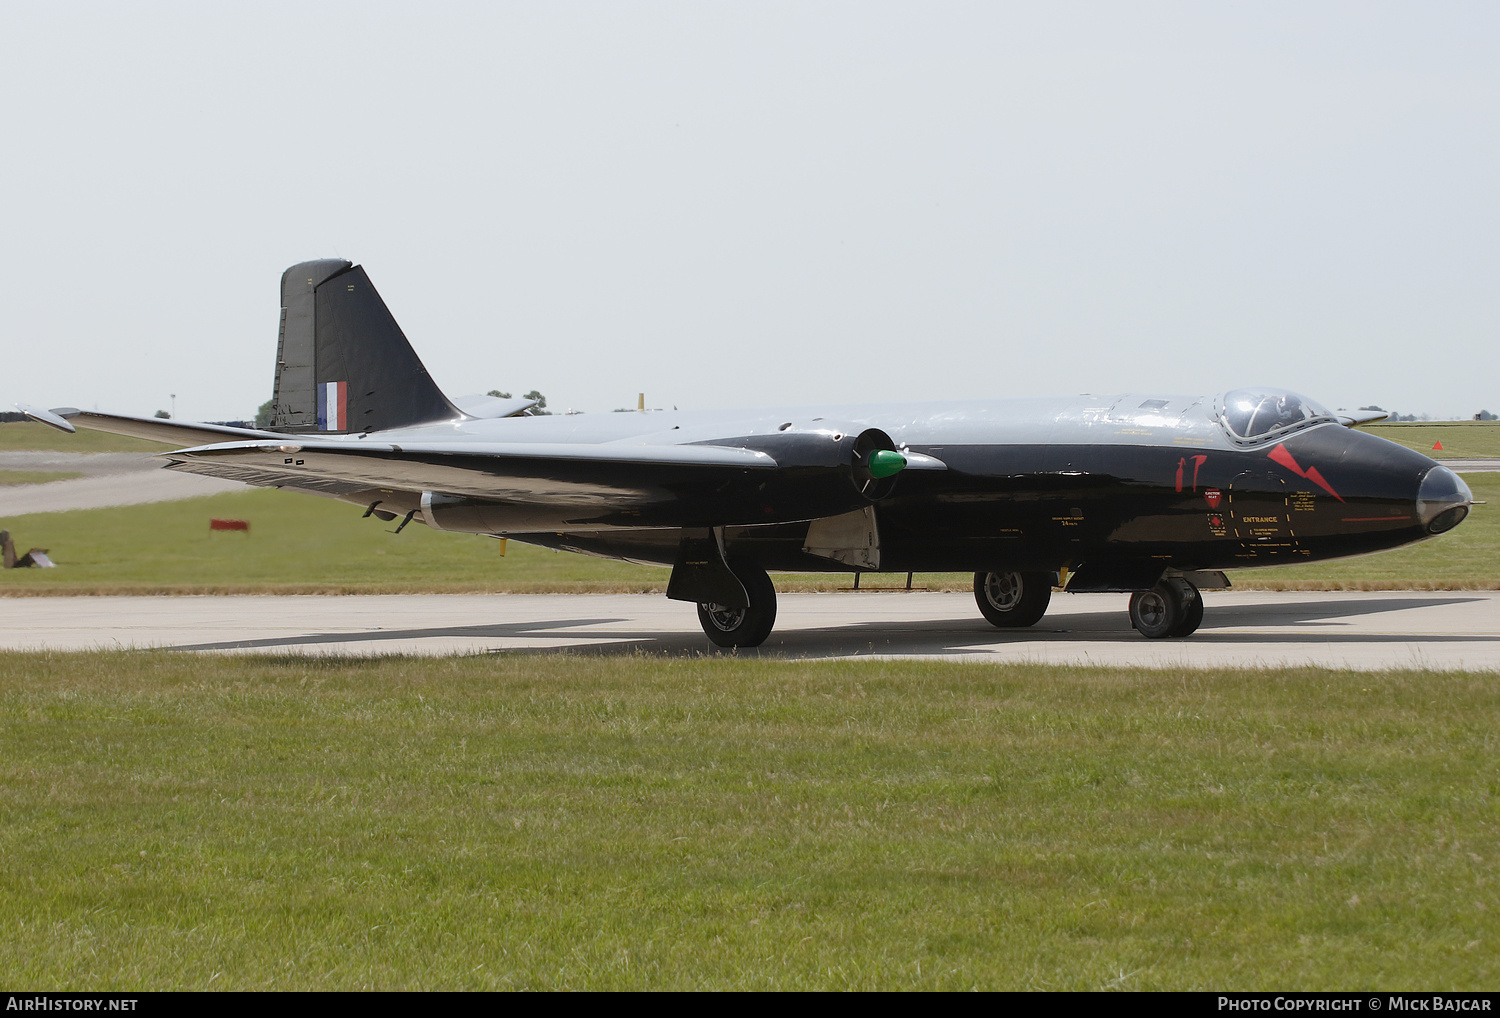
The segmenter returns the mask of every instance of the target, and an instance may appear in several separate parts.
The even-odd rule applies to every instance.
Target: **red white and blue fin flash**
[[[322,382],[318,387],[317,427],[322,431],[347,431],[347,381]]]

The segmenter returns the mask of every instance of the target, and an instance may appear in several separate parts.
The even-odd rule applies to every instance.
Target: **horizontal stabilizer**
[[[1347,427],[1356,427],[1384,420],[1390,417],[1390,413],[1386,411],[1366,410],[1353,411],[1341,410],[1335,413],[1339,422]]]
[[[511,397],[507,398],[485,395],[467,395],[454,398],[452,402],[457,408],[470,417],[485,419],[496,419],[521,415],[525,411],[538,404],[539,400],[522,397]]]

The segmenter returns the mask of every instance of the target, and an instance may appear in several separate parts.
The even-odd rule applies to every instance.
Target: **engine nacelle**
[[[776,461],[775,469],[726,469],[721,483],[703,488],[699,472],[690,474],[695,490],[680,489],[666,472],[634,491],[621,487],[577,493],[569,502],[530,500],[524,493],[508,498],[484,499],[427,491],[420,496],[420,518],[433,529],[478,533],[512,534],[585,530],[747,526],[805,521],[857,511],[889,495],[907,461],[888,435],[878,429],[859,429],[817,420],[801,427],[789,422],[776,432],[711,443],[761,451]]]
[[[878,428],[864,428],[816,419],[807,423],[787,422],[774,434],[749,436],[732,444],[768,453],[785,469],[824,469],[842,477],[863,500],[849,505],[851,510],[886,497],[894,490],[897,476],[907,463],[890,436]]]

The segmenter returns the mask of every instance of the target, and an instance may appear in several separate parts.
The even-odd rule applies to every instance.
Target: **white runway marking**
[[[1047,616],[1033,629],[997,630],[980,619],[971,595],[887,592],[781,595],[776,630],[766,644],[741,656],[777,659],[885,657],[1207,669],[1240,666],[1310,665],[1366,669],[1415,668],[1500,670],[1500,594],[1493,592],[1238,592],[1207,593],[1204,626],[1191,638],[1153,641],[1139,637],[1128,626],[1125,595],[1056,595]],[[654,595],[385,595],[345,596],[6,598],[0,650],[168,647],[186,651],[361,655],[563,651],[580,653],[719,654],[700,632],[693,607]]]

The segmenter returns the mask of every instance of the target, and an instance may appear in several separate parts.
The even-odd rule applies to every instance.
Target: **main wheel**
[[[992,625],[1004,628],[1031,626],[1042,618],[1050,602],[1052,578],[1048,573],[1008,571],[1004,572],[979,572],[975,574],[974,586],[976,601],[981,612]]]
[[[1200,592],[1191,584],[1186,581],[1178,581],[1188,588],[1189,596],[1185,604],[1182,617],[1169,635],[1173,637],[1185,637],[1191,635],[1201,624],[1204,613],[1204,603]]]
[[[700,624],[708,638],[716,645],[727,648],[754,647],[764,642],[772,631],[776,615],[776,598],[774,586],[764,570],[753,567],[742,567],[734,570],[746,590],[750,603],[747,608],[732,608],[712,603],[699,603],[698,610]]]
[[[1151,590],[1132,594],[1129,605],[1129,613],[1132,626],[1144,636],[1151,639],[1186,636],[1196,630],[1202,619],[1203,609],[1201,596],[1193,585],[1182,579],[1168,579],[1160,582]]]

